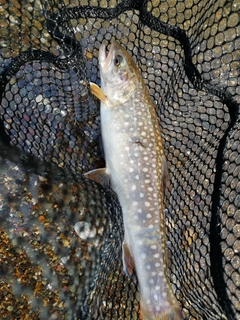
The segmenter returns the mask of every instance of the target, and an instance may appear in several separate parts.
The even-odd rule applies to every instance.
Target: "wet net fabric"
[[[155,103],[162,131],[169,172],[169,185],[165,198],[168,274],[174,292],[183,310],[185,319],[240,319],[240,137],[239,113],[240,91],[240,44],[239,1],[170,0],[136,1],[98,0],[86,1],[20,1],[1,1],[0,12],[0,157],[0,319],[139,319],[139,296],[136,276],[129,279],[122,271],[121,252],[123,233],[121,209],[116,196],[113,192],[85,178],[82,173],[104,166],[104,156],[101,143],[99,103],[90,93],[89,81],[100,84],[97,59],[99,46],[104,41],[107,45],[115,38],[130,52],[140,69]]]

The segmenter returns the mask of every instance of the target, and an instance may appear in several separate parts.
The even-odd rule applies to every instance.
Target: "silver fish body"
[[[125,272],[131,275],[133,266],[136,268],[140,291],[140,297],[141,319],[146,320],[169,319],[182,319],[180,307],[172,291],[166,272],[166,250],[164,226],[163,188],[166,171],[166,163],[160,129],[155,108],[146,86],[143,81],[141,74],[128,52],[117,42],[112,42],[109,53],[106,52],[106,47],[102,44],[99,51],[99,62],[101,77],[101,87],[106,99],[101,104],[101,127],[106,163],[106,172],[109,176],[112,188],[117,194],[122,208],[125,233],[123,247],[123,261]]]

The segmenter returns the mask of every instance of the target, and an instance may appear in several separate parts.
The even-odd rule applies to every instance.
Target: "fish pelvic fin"
[[[130,249],[126,241],[124,240],[122,244],[122,255],[123,267],[125,274],[129,276],[131,278],[133,274],[134,262],[131,254]]]
[[[94,95],[102,102],[107,106],[108,104],[108,99],[106,95],[104,93],[99,86],[92,82],[89,82],[90,89],[93,95]]]
[[[90,179],[96,182],[101,184],[103,186],[107,188],[110,188],[110,177],[107,172],[107,169],[105,168],[101,168],[99,169],[95,169],[88,172],[84,174],[85,177]]]

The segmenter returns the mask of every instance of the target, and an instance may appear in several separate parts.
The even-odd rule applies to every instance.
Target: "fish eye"
[[[115,58],[114,63],[116,64],[114,65],[118,67],[119,65],[120,67],[121,62],[122,64],[123,58],[123,57],[119,55],[118,54]]]

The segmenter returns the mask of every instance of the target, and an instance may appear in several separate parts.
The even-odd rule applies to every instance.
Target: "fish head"
[[[101,88],[104,93],[110,101],[109,105],[113,107],[120,104],[120,105],[127,101],[138,85],[139,71],[132,58],[128,52],[117,42],[115,41],[111,43],[109,51],[106,50],[106,46],[102,43],[99,49],[99,64],[101,79]]]

